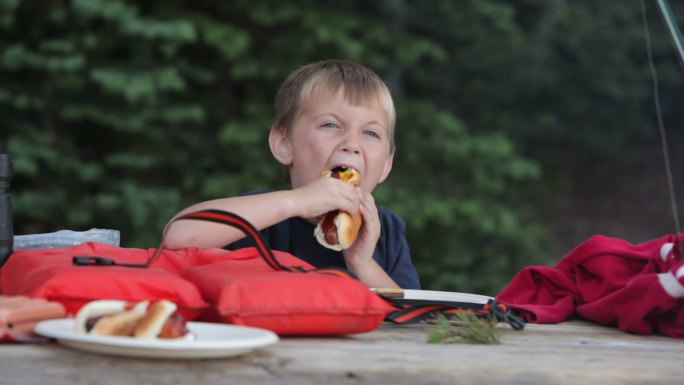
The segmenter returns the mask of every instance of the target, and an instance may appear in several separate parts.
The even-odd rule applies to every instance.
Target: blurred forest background
[[[376,70],[391,87],[398,111],[397,136],[398,151],[391,177],[375,191],[376,200],[406,218],[413,257],[425,288],[496,294],[524,264],[553,264],[577,244],[596,232],[639,242],[674,231],[656,116],[640,1],[550,0],[317,0],[143,1],[107,0],[1,0],[0,5],[0,151],[12,154],[15,172],[12,190],[16,234],[49,232],[64,229],[112,228],[121,230],[123,247],[156,247],[165,222],[181,208],[198,201],[283,185],[282,170],[267,149],[267,135],[272,117],[272,101],[279,84],[295,67],[328,57],[356,60]],[[664,120],[668,133],[678,196],[684,198],[683,167],[684,78],[655,1],[645,1]],[[684,3],[670,2],[680,26],[684,25]]]

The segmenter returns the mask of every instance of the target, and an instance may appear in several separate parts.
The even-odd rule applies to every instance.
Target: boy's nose
[[[360,154],[361,150],[360,139],[357,133],[353,130],[347,130],[344,134],[340,143],[340,148],[343,152],[351,154]]]
[[[341,150],[346,153],[353,154],[360,154],[361,147],[360,147],[359,143],[355,140],[350,138],[346,138],[341,144]]]

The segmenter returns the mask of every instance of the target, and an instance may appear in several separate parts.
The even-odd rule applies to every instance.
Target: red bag
[[[200,315],[208,306],[195,286],[180,276],[180,272],[193,260],[199,249],[187,249],[175,251],[166,250],[154,268],[135,268],[123,266],[81,266],[73,264],[73,257],[105,256],[120,263],[144,264],[156,249],[145,249],[123,248],[101,243],[87,242],[76,246],[44,249],[24,249],[15,251],[3,267],[0,282],[2,293],[9,295],[24,295],[37,298],[43,298],[62,303],[69,314],[74,314],[89,301],[100,299],[119,299],[131,301],[167,299],[177,303],[180,313],[189,321]]]
[[[177,303],[182,314],[188,319],[198,319],[262,327],[283,335],[322,335],[366,332],[377,328],[388,313],[396,309],[348,273],[335,270],[317,270],[303,261],[287,253],[271,251],[262,240],[257,230],[242,218],[222,211],[209,210],[183,215],[176,220],[201,220],[222,223],[239,228],[255,239],[258,247],[235,251],[191,248],[175,250],[122,248],[98,243],[88,243],[66,248],[17,250],[3,267],[0,276],[0,286],[4,294],[21,294],[61,302],[72,315],[90,300],[114,298],[132,301],[167,299]]]
[[[279,262],[295,265],[308,270],[304,273],[274,270],[265,264],[254,248],[247,248],[229,254],[238,258],[190,268],[184,272],[184,278],[194,283],[206,299],[212,304],[210,312],[205,315],[205,319],[234,324],[266,328],[282,335],[348,334],[369,331],[377,328],[389,311],[394,309],[367,288],[364,284],[345,273],[336,274],[329,271],[315,270],[304,262],[290,255],[278,255]]]
[[[257,247],[222,253],[211,251],[199,255],[197,266],[186,269],[183,274],[184,278],[194,283],[203,295],[212,305],[209,312],[204,315],[205,319],[235,324],[266,328],[282,335],[320,335],[357,333],[371,331],[379,326],[387,314],[396,309],[369,289],[366,285],[341,270],[320,270],[287,253],[270,250],[253,227],[241,218],[229,213],[217,211],[206,211],[191,214],[178,218],[215,221],[237,227],[256,240]]]

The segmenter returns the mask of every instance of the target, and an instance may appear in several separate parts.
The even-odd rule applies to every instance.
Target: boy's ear
[[[283,165],[288,166],[292,163],[292,150],[287,131],[285,128],[274,125],[271,128],[269,135],[269,146],[274,157]]]
[[[388,176],[392,168],[394,152],[393,150],[392,152],[388,157],[385,162],[383,170],[383,172],[380,179],[378,183],[382,183]]]

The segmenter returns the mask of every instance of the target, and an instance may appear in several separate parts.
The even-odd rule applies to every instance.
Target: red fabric
[[[503,291],[495,298],[519,311],[526,320],[537,323],[554,323],[576,318],[588,320],[604,325],[614,325],[623,330],[639,334],[648,334],[657,332],[674,337],[684,338],[684,287],[673,272],[683,264],[675,245],[667,255],[662,251],[676,242],[676,236],[670,235],[639,244],[632,244],[624,240],[597,235],[580,244],[554,266],[536,266],[523,268]]]
[[[345,275],[335,275],[322,272],[297,272],[275,271],[268,267],[251,247],[227,254],[199,255],[198,266],[185,270],[184,277],[195,284],[212,306],[205,319],[214,321],[265,328],[282,335],[324,335],[357,333],[370,331],[378,327],[388,313],[396,309],[368,289],[362,282]],[[312,266],[290,254],[274,251],[279,262],[286,266],[298,266],[312,270]]]

